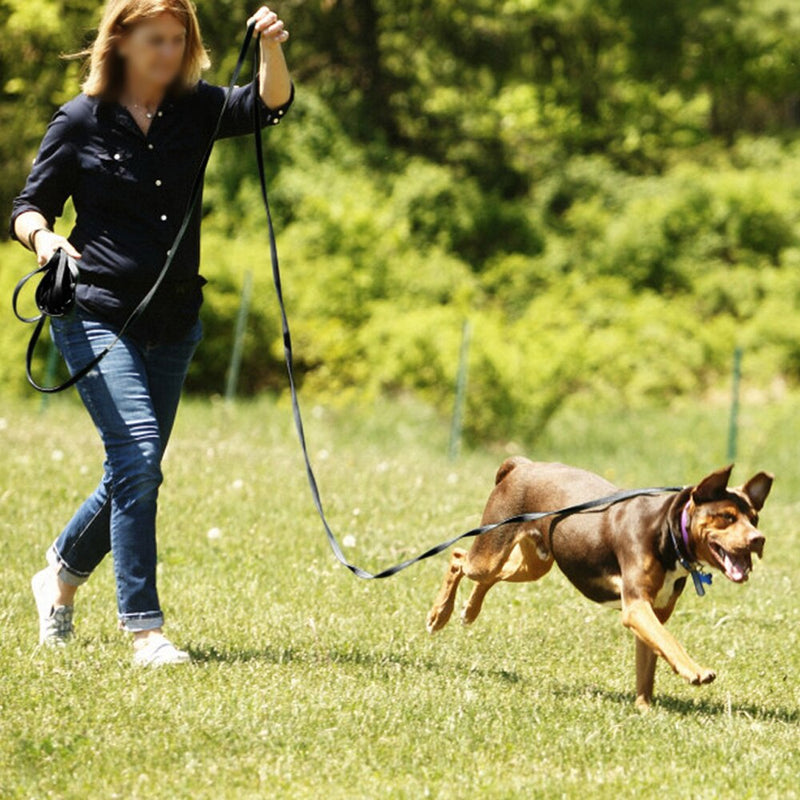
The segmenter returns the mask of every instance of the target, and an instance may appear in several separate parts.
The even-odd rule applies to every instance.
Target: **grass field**
[[[219,403],[186,402],[168,458],[161,507],[160,585],[171,636],[194,654],[195,664],[174,670],[136,671],[129,665],[130,645],[117,630],[110,564],[105,563],[77,599],[78,642],[66,652],[37,651],[35,614],[27,583],[50,540],[97,479],[101,453],[82,410],[69,398],[57,399],[41,414],[37,398],[0,410],[0,600],[0,798],[280,798],[797,797],[800,772],[800,544],[799,397],[767,404],[744,401],[738,479],[762,467],[776,472],[776,484],[761,521],[768,540],[764,560],[743,588],[718,579],[704,600],[687,590],[669,626],[699,661],[718,670],[716,684],[692,688],[659,665],[656,706],[645,716],[633,710],[633,641],[615,612],[591,605],[554,572],[539,584],[497,586],[471,630],[453,623],[435,638],[425,634],[424,619],[446,564],[442,556],[384,582],[359,582],[334,562],[311,507],[287,407],[264,401],[228,409]],[[331,517],[341,535],[355,538],[347,553],[366,568],[386,565],[477,522],[499,461],[518,446],[468,453],[454,465],[446,461],[446,424],[421,407],[400,403],[359,415],[308,408],[309,436]],[[658,411],[606,415],[563,412],[530,454],[588,466],[627,486],[692,482],[725,461],[725,406],[706,401]]]

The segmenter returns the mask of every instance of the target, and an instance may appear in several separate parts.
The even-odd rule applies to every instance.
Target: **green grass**
[[[0,536],[0,798],[286,798],[735,797],[797,797],[800,768],[800,606],[798,397],[770,404],[744,403],[739,479],[758,467],[774,470],[778,479],[761,521],[768,540],[764,561],[744,588],[717,579],[704,600],[687,591],[669,627],[700,662],[718,669],[716,684],[694,689],[659,665],[656,705],[647,716],[633,710],[633,640],[614,612],[590,604],[555,571],[539,584],[497,586],[489,596],[482,616],[470,630],[453,623],[434,638],[424,632],[424,617],[440,582],[446,558],[433,559],[385,582],[361,582],[334,563],[311,507],[287,407],[263,401],[234,408],[191,400],[184,407],[167,461],[161,511],[159,580],[171,636],[192,651],[196,663],[184,669],[144,672],[129,666],[130,645],[116,627],[111,566],[106,562],[79,596],[77,643],[65,652],[37,651],[35,614],[27,583],[50,540],[97,479],[101,453],[82,411],[71,398],[57,399],[41,414],[37,400],[4,406],[0,414]],[[308,408],[310,440],[324,495],[337,531],[356,537],[350,555],[366,568],[384,566],[477,522],[499,461],[517,445],[466,454],[455,466],[446,460],[446,425],[424,409],[400,402],[361,416]],[[610,414],[562,413],[530,454],[591,467],[627,486],[693,481],[725,461],[725,407],[699,402],[665,410]]]

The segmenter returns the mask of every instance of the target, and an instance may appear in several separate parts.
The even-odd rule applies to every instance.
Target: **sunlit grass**
[[[445,559],[434,559],[386,582],[362,583],[335,564],[311,506],[287,409],[265,401],[234,407],[195,401],[185,404],[169,456],[161,506],[159,579],[171,636],[194,653],[195,665],[170,671],[140,673],[129,666],[129,644],[117,630],[110,564],[105,564],[79,597],[77,644],[65,653],[37,652],[34,610],[27,585],[54,533],[97,479],[101,454],[92,429],[72,399],[57,399],[41,414],[36,400],[0,410],[0,524],[4,553],[0,568],[0,796],[12,798],[487,797],[796,797],[800,760],[798,552],[797,398],[776,405],[744,408],[738,478],[757,468],[773,469],[778,478],[761,523],[768,538],[765,559],[744,588],[717,580],[705,600],[687,592],[669,626],[698,660],[719,670],[716,684],[691,688],[659,666],[656,707],[645,717],[633,710],[633,643],[614,612],[591,605],[554,572],[539,584],[497,586],[473,629],[452,624],[434,638],[424,632],[424,616],[439,585]],[[330,514],[353,559],[368,569],[385,566],[476,522],[506,447],[468,453],[456,465],[446,461],[447,425],[420,406],[396,403],[357,415],[308,408],[312,452]],[[726,410],[689,403],[671,410],[588,417],[573,412],[556,419],[530,455],[586,465],[628,486],[690,482],[724,462]]]

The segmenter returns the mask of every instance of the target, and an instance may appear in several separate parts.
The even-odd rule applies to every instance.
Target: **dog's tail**
[[[495,481],[495,485],[499,484],[511,472],[519,465],[527,463],[531,463],[529,459],[521,456],[515,456],[507,459],[502,463],[496,474]]]

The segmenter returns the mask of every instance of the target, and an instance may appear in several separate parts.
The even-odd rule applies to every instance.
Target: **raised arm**
[[[261,34],[261,64],[259,80],[260,98],[269,109],[277,109],[287,103],[291,95],[291,80],[281,45],[289,39],[289,33],[285,29],[284,24],[277,14],[266,6],[262,6],[248,21],[248,24],[255,22],[255,31]]]

